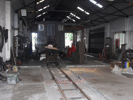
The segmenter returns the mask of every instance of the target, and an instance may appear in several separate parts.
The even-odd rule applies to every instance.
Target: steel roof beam
[[[115,3],[111,4],[110,4],[106,2],[106,3],[115,9],[119,12],[120,12],[124,15],[126,15],[124,16],[128,18],[129,16],[121,10],[119,9],[113,5]]]
[[[17,12],[22,9],[27,7],[35,3],[35,2],[35,1],[28,4],[23,7],[22,7],[18,9],[14,11]]]
[[[133,5],[126,7],[122,9],[121,10],[121,11],[129,8],[133,6]],[[114,11],[116,12],[110,13],[113,14],[119,11]],[[105,17],[109,15],[104,15],[106,16],[102,16]],[[100,19],[101,18],[97,18],[96,20]]]
[[[129,16],[122,11],[116,7],[112,5],[111,6],[120,12],[128,18]]]
[[[102,19],[107,23],[110,22],[96,13],[93,14],[95,14]],[[88,8],[84,7],[85,9],[89,9],[89,11],[94,12],[91,10],[87,7]],[[83,5],[82,5],[77,2],[78,1],[74,1],[78,3],[78,5],[81,5],[83,8]]]
[[[107,13],[103,13],[99,12],[99,14],[102,14],[115,16],[122,17],[127,17],[123,15],[118,15]]]
[[[101,21],[93,20],[89,20],[93,22],[98,22],[105,23],[105,21]]]
[[[84,21],[84,22],[82,21],[82,22],[78,23],[78,25],[84,24],[88,22],[88,20],[87,21]],[[76,1],[73,3],[74,2],[69,0],[71,2],[71,4],[73,4],[74,5],[74,3],[77,3],[77,4],[83,6]],[[92,25],[97,26],[91,22]],[[79,12],[77,12],[78,14]],[[82,17],[81,19],[83,19]],[[81,15],[79,14],[79,15]],[[77,8],[77,7],[76,7]],[[80,16],[81,17],[81,16]]]

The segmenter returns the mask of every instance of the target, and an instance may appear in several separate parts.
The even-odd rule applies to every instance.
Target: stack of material
[[[118,62],[111,62],[110,65],[111,63],[111,68],[114,68],[115,65],[120,66],[118,67],[123,68],[123,63],[120,61],[116,61]]]
[[[84,42],[78,42],[76,46],[76,52],[72,54],[72,61],[74,61],[74,62],[79,64],[83,64],[85,59],[84,54],[85,49],[84,46]]]

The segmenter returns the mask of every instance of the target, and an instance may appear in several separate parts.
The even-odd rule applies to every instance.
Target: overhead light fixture
[[[45,21],[45,18],[43,18],[43,21]]]
[[[42,11],[42,10],[47,8],[51,6],[49,5],[48,5],[44,7],[38,10],[38,11]]]
[[[104,7],[102,5],[98,3],[99,4],[95,4],[99,7],[102,8]]]
[[[70,17],[70,15],[66,17],[69,18],[67,19],[74,21],[72,22],[77,22],[75,20]]]
[[[89,0],[89,1],[100,8],[104,8],[103,7],[101,4],[94,0]]]
[[[39,4],[45,1],[46,0],[41,0],[36,3]]]
[[[65,19],[61,21],[63,22],[64,23],[69,19]]]
[[[68,19],[72,19],[68,16],[67,17]]]
[[[43,15],[39,14],[36,18],[41,17]]]
[[[81,7],[77,7],[77,9],[81,10],[83,12],[88,15],[90,14],[90,13],[86,11],[82,8]]]
[[[73,19],[72,20],[73,22],[77,22]]]
[[[75,17],[75,18],[79,19],[81,18],[72,13],[69,14]]]
[[[49,5],[48,5],[44,7],[42,8],[45,9],[49,7]]]
[[[70,14],[75,17],[75,14],[71,13]]]
[[[89,15],[90,13],[86,11],[85,10],[85,14]]]
[[[43,15],[47,13],[45,12],[41,14],[43,14]]]
[[[79,19],[81,18],[77,16],[76,18]]]
[[[36,18],[40,17],[48,12],[43,12],[43,13],[38,15]]]
[[[90,0],[90,2],[94,3],[92,4],[96,4],[98,3],[94,0]]]
[[[74,21],[72,22],[76,22],[76,20],[71,18],[72,16],[78,19],[79,19],[81,18],[72,13],[71,12],[69,16],[65,16],[68,18],[61,21],[64,23],[69,20]]]
[[[42,11],[44,9],[40,9],[37,11]]]
[[[80,7],[76,7],[83,12],[85,12],[83,11],[85,10]]]

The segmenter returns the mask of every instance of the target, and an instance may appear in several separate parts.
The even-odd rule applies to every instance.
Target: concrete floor
[[[19,83],[15,85],[10,85],[6,83],[8,82],[0,82],[0,100],[60,100],[63,98],[60,92],[59,91],[58,87],[54,81],[53,81],[51,76],[48,70],[45,65],[41,62],[37,61],[31,61],[27,63],[23,63],[23,66],[21,66],[20,74],[20,78],[23,80],[19,82]],[[67,64],[69,69],[70,70],[80,77],[86,80],[86,85],[102,95],[107,99],[104,100],[133,100],[132,92],[133,90],[133,80],[130,78],[125,77],[123,76],[119,76],[113,73],[111,73],[111,68],[110,70],[109,64],[104,63],[99,61],[95,59],[89,59],[87,63],[87,64],[82,65],[72,64],[71,62],[67,61],[63,61],[62,64]],[[94,100],[99,100],[97,99],[91,99]]]
[[[34,66],[33,68],[33,66],[29,67],[21,66],[20,74],[19,77],[23,80],[18,83],[19,84],[14,85],[10,85],[5,82],[1,82],[0,85],[0,100],[60,100],[62,97],[59,92],[58,88],[54,81],[53,82],[52,78],[46,68],[42,68],[38,66]]]
[[[132,96],[133,86],[133,79],[122,76],[119,76],[113,73],[111,73],[111,69],[109,67],[89,68],[77,68],[73,67],[75,68],[68,68],[79,76],[85,79],[88,83],[90,85],[93,87],[105,96],[110,100],[133,100],[133,94]]]

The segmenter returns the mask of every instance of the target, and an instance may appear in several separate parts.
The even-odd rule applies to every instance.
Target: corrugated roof
[[[28,10],[27,11],[28,15],[26,19],[31,28],[34,24],[35,22],[39,22],[43,20],[44,17],[46,20],[61,21],[64,19],[66,19],[66,16],[69,16],[71,12],[75,14],[81,18],[80,20],[73,17],[72,18],[76,20],[77,25],[81,24],[89,26],[90,24],[90,28],[93,24],[95,25],[99,25],[101,22],[101,24],[104,22],[109,22],[112,20],[117,19],[123,17],[127,17],[133,15],[133,1],[131,0],[115,0],[114,2],[110,2],[107,0],[95,0],[99,3],[103,5],[103,8],[100,8],[93,4],[88,0],[46,0],[38,5],[35,3],[41,0],[11,0],[12,6],[12,8],[17,12],[21,12],[19,11],[24,8]],[[86,15],[85,12],[83,12],[77,9],[78,6],[82,8],[86,11],[90,13],[90,15]],[[46,6],[49,5],[50,5],[50,7],[46,9],[39,12],[37,12],[37,10]],[[36,18],[38,15],[43,13],[44,12],[48,12],[40,17]],[[71,20],[70,20],[65,23],[76,23]],[[90,20],[91,23],[89,24],[88,20]],[[19,14],[19,15],[21,19],[20,13]]]

